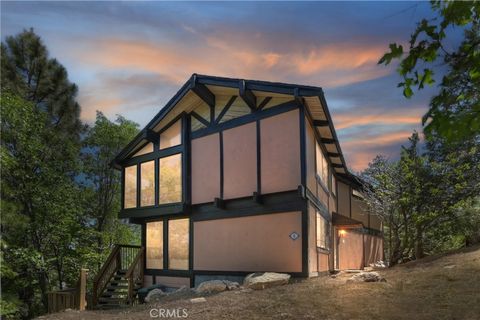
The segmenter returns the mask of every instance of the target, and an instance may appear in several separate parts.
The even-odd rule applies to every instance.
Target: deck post
[[[86,291],[87,277],[88,269],[81,268],[80,273],[80,278],[78,292],[78,307],[80,311],[81,311],[85,310],[86,306]]]

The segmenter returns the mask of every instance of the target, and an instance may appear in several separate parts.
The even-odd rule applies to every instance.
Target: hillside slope
[[[327,276],[297,282],[285,286],[258,291],[231,291],[206,297],[207,302],[192,304],[187,297],[171,301],[166,300],[154,305],[143,305],[124,310],[114,311],[79,312],[73,311],[50,315],[46,319],[150,319],[150,309],[155,308],[172,309],[185,308],[188,315],[187,319],[342,319],[476,319],[480,319],[480,248],[465,250],[440,257],[429,258],[413,262],[380,272],[388,282],[368,283],[349,283],[345,281],[352,275],[343,273],[334,278]]]

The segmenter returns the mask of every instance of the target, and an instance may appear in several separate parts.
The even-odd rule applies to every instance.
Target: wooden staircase
[[[137,295],[137,291],[142,287],[143,281],[143,272],[144,248],[138,246],[122,245],[116,245],[109,257],[94,280],[93,291],[93,303],[95,308],[107,309],[118,308],[136,304],[138,300]]]

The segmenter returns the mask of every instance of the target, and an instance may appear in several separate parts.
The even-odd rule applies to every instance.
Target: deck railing
[[[47,296],[48,300],[48,313],[52,313],[59,312],[64,310],[69,309],[85,310],[86,306],[86,295],[87,269],[81,269],[79,279],[76,286],[73,288],[68,288],[61,290],[56,291],[48,292]]]
[[[93,306],[97,305],[100,297],[114,276],[119,271],[125,271],[130,278],[143,276],[143,248],[139,246],[127,245],[115,245],[111,253],[102,267],[95,277],[93,285]],[[133,286],[132,289],[132,295],[130,295],[130,280],[129,283],[129,293],[128,302],[133,301]],[[136,285],[134,281],[132,285]],[[129,270],[131,274],[128,274]],[[141,269],[141,271],[137,270]]]

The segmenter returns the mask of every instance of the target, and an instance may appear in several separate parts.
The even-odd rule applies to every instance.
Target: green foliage
[[[480,211],[478,207],[480,190],[480,144],[476,138],[453,144],[438,135],[428,137],[424,153],[420,152],[418,133],[414,133],[410,139],[408,147],[402,147],[400,160],[390,161],[378,156],[362,174],[365,185],[365,199],[368,209],[383,218],[387,243],[387,250],[390,263],[392,264],[450,250],[480,242]]]
[[[409,41],[409,52],[405,53],[402,46],[395,43],[390,44],[390,50],[379,60],[379,64],[389,65],[395,59],[400,59],[398,72],[404,79],[398,86],[402,88],[404,96],[408,98],[413,96],[415,86],[418,90],[435,83],[435,68],[447,68],[439,86],[440,92],[431,100],[429,110],[423,118],[425,133],[429,135],[437,132],[450,141],[457,141],[474,137],[480,133],[480,81],[480,3],[464,1],[431,1],[431,7],[439,16],[430,20],[424,19],[419,22]],[[447,52],[445,45],[450,40],[448,36],[454,27],[460,27],[464,32],[463,40],[454,52]]]
[[[109,253],[109,247],[115,243],[139,243],[139,229],[117,219],[120,206],[120,181],[119,172],[110,167],[110,162],[120,150],[138,131],[138,125],[121,117],[112,123],[99,112],[95,126],[88,128],[79,121],[80,108],[75,100],[77,89],[68,79],[66,70],[54,59],[49,58],[47,50],[39,37],[30,30],[6,39],[6,43],[2,43],[0,112],[1,116],[0,175],[1,187],[1,229],[2,233],[1,248],[2,295],[0,304],[2,319],[30,318],[45,313],[47,305],[46,296],[48,291],[74,286],[77,282],[80,268],[90,269],[91,279]]]

